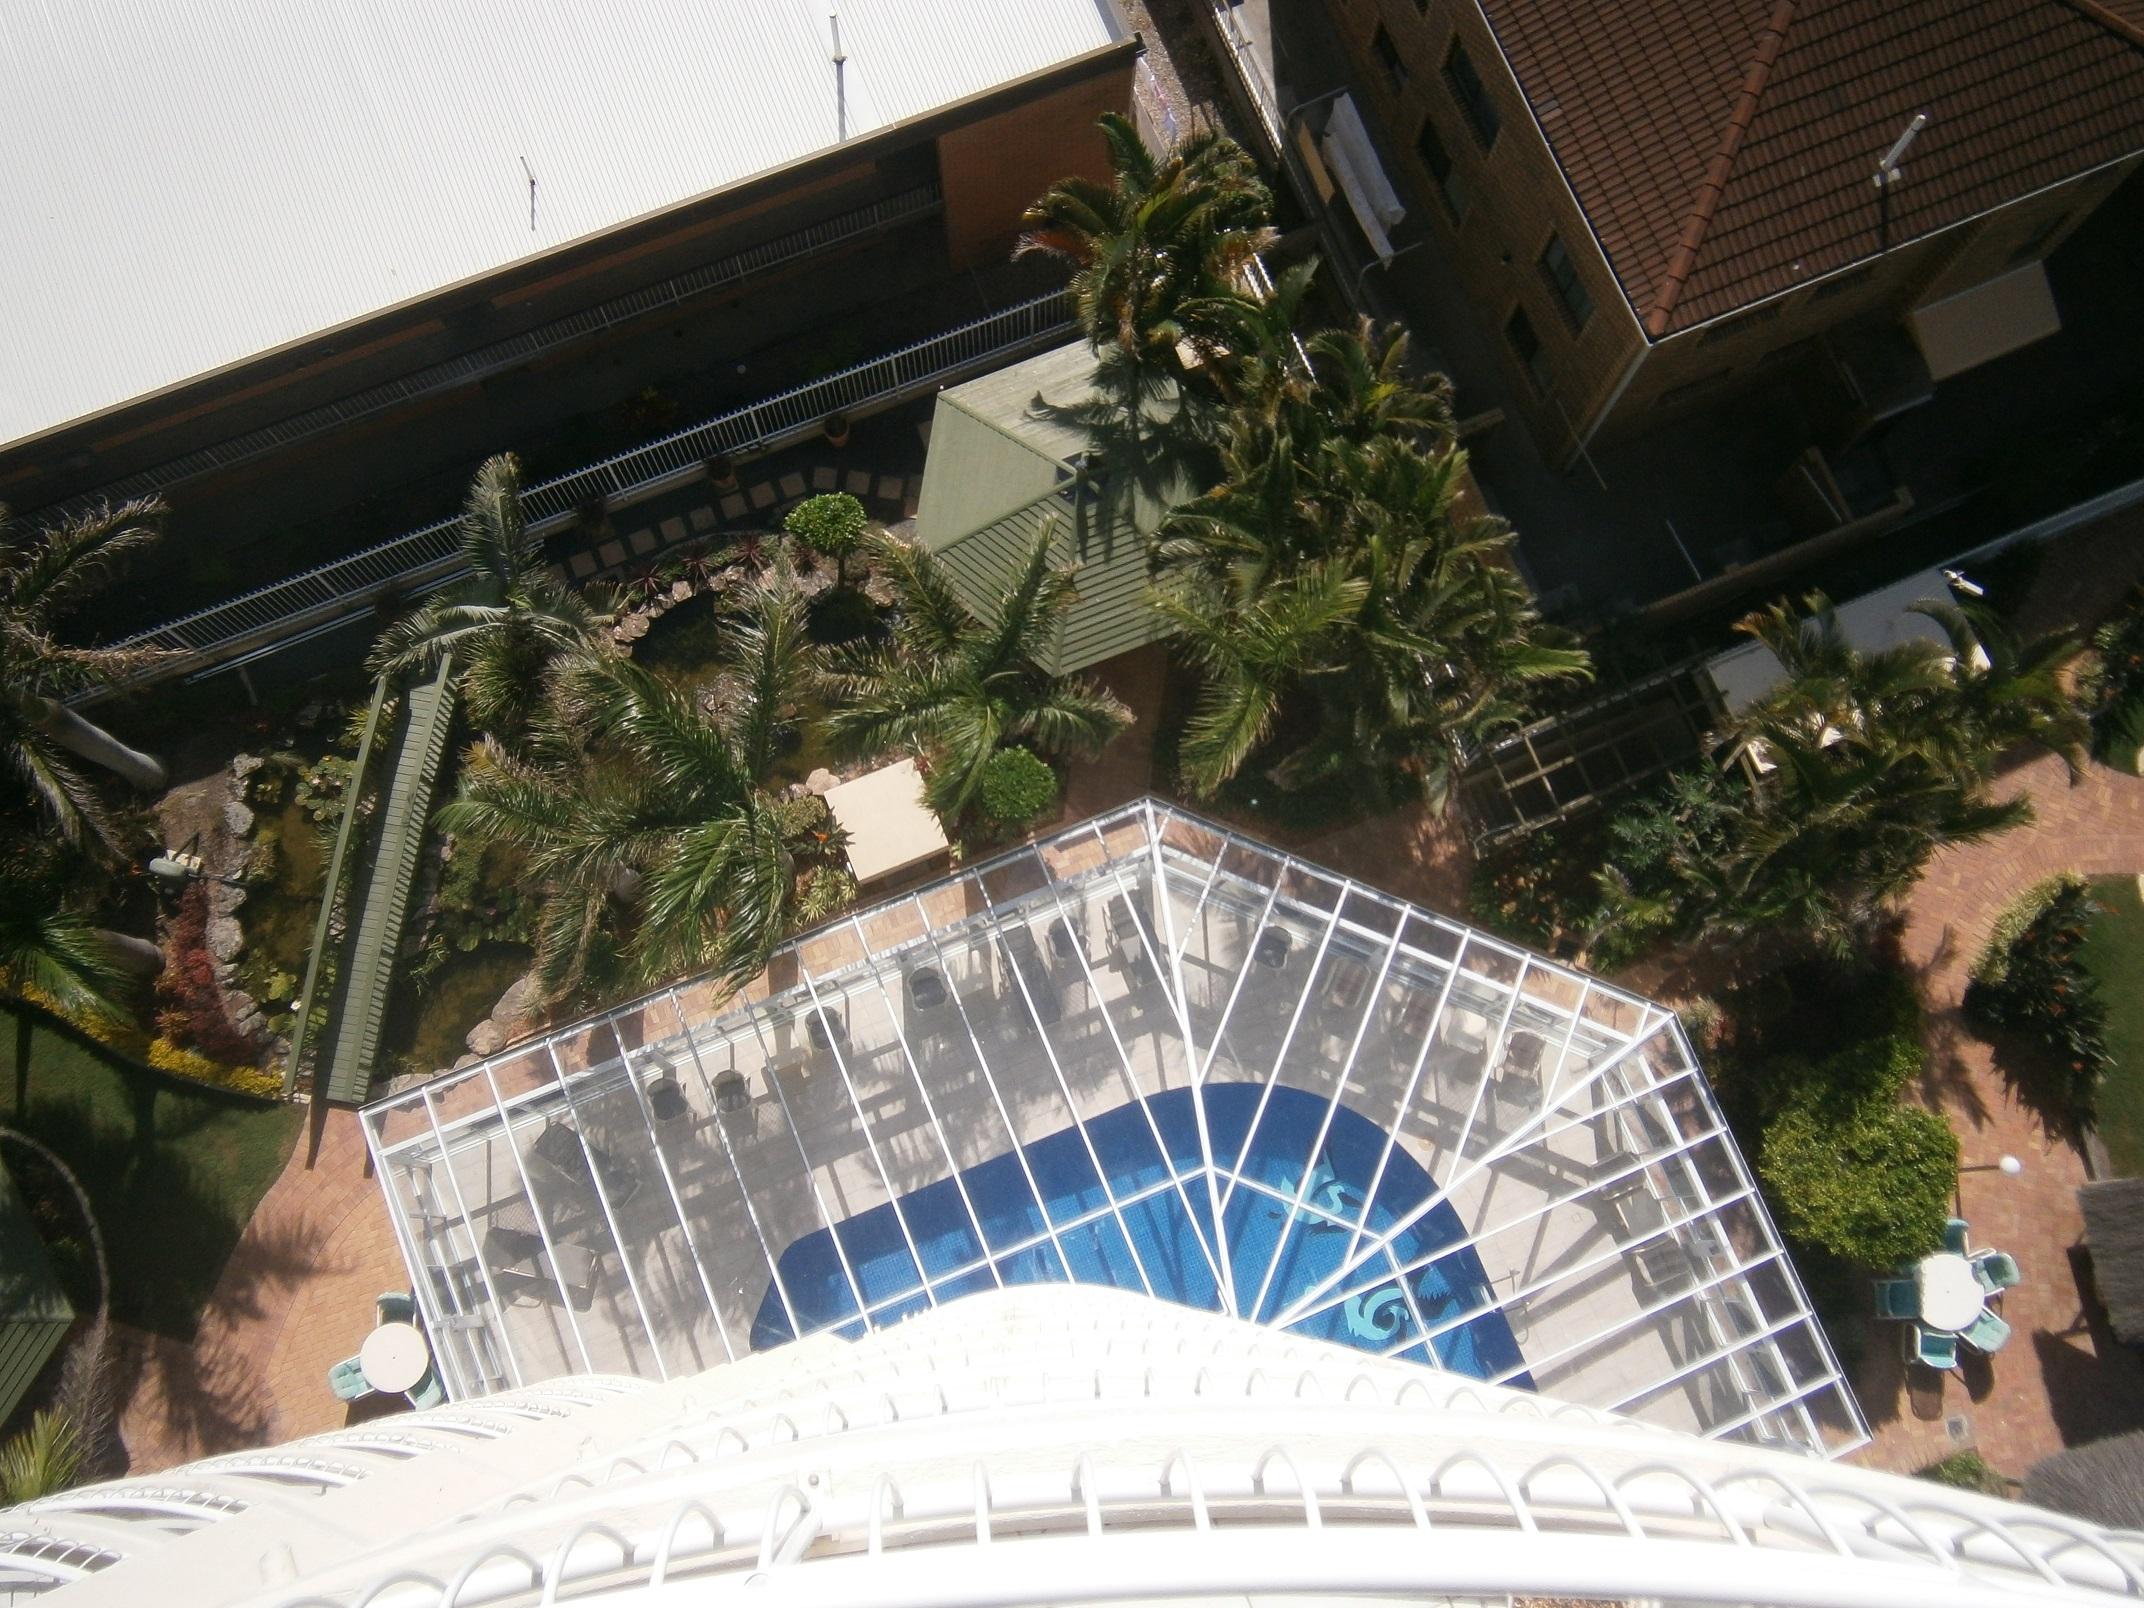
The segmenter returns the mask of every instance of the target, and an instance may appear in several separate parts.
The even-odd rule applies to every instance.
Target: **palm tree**
[[[824,901],[841,844],[814,812],[777,803],[760,786],[795,727],[798,704],[819,673],[819,651],[807,640],[801,599],[779,576],[743,598],[746,620],[726,642],[724,664],[705,693],[676,689],[624,658],[571,651],[556,661],[525,753],[515,754],[492,738],[477,745],[464,769],[459,796],[440,813],[443,829],[520,847],[545,894],[538,924],[536,976],[547,995],[558,998],[616,969],[648,981],[707,966],[737,984],[763,968],[770,953]]]
[[[1040,666],[1063,615],[1075,598],[1072,568],[1053,565],[1054,522],[1046,522],[1024,559],[1007,577],[986,617],[970,611],[935,558],[919,546],[885,534],[873,539],[873,553],[896,598],[893,638],[886,646],[853,648],[838,656],[826,682],[830,694],[826,728],[839,749],[859,757],[895,748],[914,748],[928,760],[927,800],[940,817],[953,822],[974,802],[985,763],[1002,743],[1024,739],[1049,754],[1093,755],[1132,723],[1131,712],[1106,689],[1086,678],[1054,675]]]
[[[82,1221],[96,1280],[96,1309],[90,1322],[78,1336],[64,1361],[52,1408],[35,1415],[30,1428],[0,1447],[0,1503],[23,1503],[71,1487],[108,1440],[114,1403],[110,1373],[110,1280],[107,1250],[95,1209],[78,1175],[50,1145],[20,1130],[0,1124],[0,1144],[14,1144],[32,1152],[71,1193]]]
[[[488,458],[472,481],[460,522],[460,547],[472,574],[464,583],[428,598],[380,634],[368,666],[375,675],[431,669],[450,652],[457,659],[459,692],[477,727],[510,737],[522,731],[540,697],[545,669],[560,652],[589,644],[607,621],[608,598],[577,593],[542,564],[541,544],[528,534],[521,505],[520,464],[512,453]]]
[[[165,506],[153,498],[111,507],[102,506],[43,528],[26,528],[0,504],[0,740],[9,768],[44,817],[68,842],[120,853],[112,817],[76,759],[111,772],[135,788],[154,791],[164,786],[167,771],[158,759],[133,749],[67,706],[69,698],[114,685],[167,657],[161,650],[67,646],[54,635],[59,621],[108,585],[127,561],[159,540]]]
[[[1359,796],[1387,803],[1397,785],[1442,805],[1468,747],[1524,713],[1517,696],[1531,684],[1590,674],[1589,658],[1543,626],[1506,555],[1513,535],[1499,520],[1460,512],[1465,454],[1448,447],[1425,453],[1410,438],[1424,416],[1410,405],[1402,423],[1375,424],[1384,399],[1366,382],[1352,392],[1365,403],[1349,426],[1366,439],[1335,433],[1317,442],[1306,464],[1292,437],[1247,427],[1236,441],[1269,441],[1265,458],[1249,465],[1231,455],[1234,478],[1165,521],[1156,555],[1163,579],[1157,598],[1202,678],[1202,690],[1179,752],[1186,782],[1209,795],[1258,756],[1261,769],[1286,791],[1346,777]]]
[[[0,846],[0,988],[37,999],[71,1018],[121,1019],[125,1013],[114,998],[132,967],[120,949],[147,942],[101,931],[73,907],[67,873],[41,845],[20,843]]]
[[[1984,840],[2032,819],[2027,799],[1995,800],[1986,789],[2003,754],[2020,745],[2043,746],[2078,767],[2087,729],[2063,687],[2063,673],[2080,648],[2062,633],[2020,646],[1992,615],[1939,602],[1915,606],[1944,629],[1947,643],[1918,640],[1869,654],[1848,642],[1826,597],[1812,593],[1799,612],[1779,603],[1744,620],[1738,628],[1773,651],[1786,673],[1783,682],[1719,732],[1723,764],[1680,776],[1662,796],[1624,810],[1610,830],[1618,848],[1602,877],[1608,941],[1631,947],[1646,937],[1789,935],[1841,955],[1850,951],[1945,846]]]

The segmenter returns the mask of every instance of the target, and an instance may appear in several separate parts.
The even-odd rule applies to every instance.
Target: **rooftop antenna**
[[[1890,192],[1902,179],[1900,163],[1916,137],[1929,120],[1926,113],[1916,113],[1896,140],[1879,161],[1873,177],[1879,203],[1879,251],[1889,250]]]
[[[527,179],[529,199],[530,232],[535,232],[537,227],[536,211],[537,180],[524,155],[520,159]]]
[[[842,48],[838,12],[830,14],[833,50],[831,58],[835,73],[837,109],[837,141],[846,141],[845,65],[847,58]]]

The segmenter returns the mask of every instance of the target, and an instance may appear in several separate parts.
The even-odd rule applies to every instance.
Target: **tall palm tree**
[[[974,802],[986,762],[1002,743],[1023,739],[1050,754],[1092,756],[1132,723],[1131,712],[1102,686],[1086,678],[1053,674],[1041,667],[1062,616],[1075,598],[1072,569],[1052,563],[1055,522],[1045,522],[1025,558],[1009,573],[986,616],[969,611],[936,559],[920,546],[889,535],[874,538],[874,557],[896,596],[896,623],[890,644],[839,653],[826,680],[830,695],[826,727],[838,748],[857,757],[895,748],[914,748],[927,758],[927,802],[944,820],[955,820]]]
[[[472,573],[465,582],[427,598],[381,633],[368,664],[374,675],[432,669],[449,652],[457,658],[459,691],[472,721],[484,730],[511,737],[523,729],[540,698],[545,669],[560,652],[588,645],[607,621],[607,596],[579,593],[552,574],[542,562],[541,544],[527,532],[521,501],[521,472],[517,456],[502,453],[487,460],[478,470],[466,498],[459,529],[460,547]]]
[[[1612,828],[1619,848],[1602,879],[1610,941],[1632,944],[1646,936],[1789,934],[1841,954],[1851,949],[1944,846],[1985,840],[2032,819],[2027,799],[1996,800],[1986,789],[2003,754],[2022,744],[2047,748],[2077,767],[2086,730],[2062,683],[2062,671],[2080,649],[2062,633],[2020,646],[1994,616],[1937,602],[1916,606],[1943,628],[1947,643],[1918,640],[1866,654],[1849,643],[1827,598],[1813,593],[1799,611],[1779,603],[1742,621],[1739,629],[1771,650],[1786,671],[1782,683],[1721,730],[1722,765],[1685,774],[1662,797],[1625,809]]]
[[[1368,384],[1359,386],[1361,442],[1337,431],[1317,442],[1306,463],[1292,437],[1246,428],[1236,442],[1266,441],[1266,457],[1252,465],[1230,459],[1238,476],[1170,517],[1156,551],[1162,579],[1157,598],[1202,677],[1201,695],[1179,751],[1185,778],[1196,792],[1211,793],[1253,760],[1284,790],[1350,776],[1359,795],[1387,803],[1398,786],[1442,804],[1467,747],[1523,714],[1518,695],[1530,684],[1590,674],[1588,657],[1543,626],[1506,555],[1514,537],[1500,521],[1460,511],[1465,457],[1454,447],[1425,452],[1407,436],[1420,426],[1369,424],[1382,404]]]
[[[159,790],[167,779],[164,765],[153,756],[137,751],[68,707],[66,699],[113,685],[166,657],[159,650],[82,647],[63,644],[55,634],[60,621],[107,586],[126,562],[159,540],[166,507],[156,499],[94,509],[43,528],[26,528],[0,504],[0,741],[7,767],[45,820],[68,841],[120,853],[112,816],[77,760],[113,773],[138,790]]]
[[[760,785],[795,726],[798,703],[819,673],[819,653],[806,636],[802,603],[793,588],[776,581],[744,598],[746,621],[727,641],[723,666],[706,694],[677,689],[623,658],[575,651],[561,656],[548,676],[548,697],[522,754],[488,738],[470,754],[457,799],[440,812],[445,830],[520,847],[544,895],[537,936],[537,977],[548,996],[559,997],[615,968],[648,981],[707,966],[737,984],[749,978],[812,910],[820,873],[837,865],[840,844],[826,827],[769,797]]]
[[[31,843],[0,843],[0,989],[31,996],[73,1018],[121,1019],[124,1013],[116,998],[132,967],[120,949],[146,940],[130,940],[97,928],[74,907],[70,874],[44,846]]]

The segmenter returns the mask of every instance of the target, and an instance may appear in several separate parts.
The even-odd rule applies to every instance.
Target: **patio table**
[[[1979,1316],[1985,1305],[1985,1296],[1966,1257],[1945,1252],[1926,1257],[1917,1264],[1915,1273],[1922,1324],[1927,1327],[1952,1333],[1964,1333]]]
[[[430,1366],[429,1350],[423,1334],[410,1323],[391,1322],[377,1326],[362,1343],[359,1360],[366,1379],[380,1393],[401,1394],[414,1389],[423,1379]]]

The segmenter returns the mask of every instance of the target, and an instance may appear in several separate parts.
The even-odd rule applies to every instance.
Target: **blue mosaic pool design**
[[[1230,1170],[1241,1180],[1221,1212],[1238,1301],[1268,1324],[1340,1266],[1353,1238],[1350,1225],[1376,1179],[1366,1228],[1380,1234],[1434,1193],[1431,1175],[1397,1145],[1377,1179],[1389,1134],[1341,1104],[1319,1151],[1303,1208],[1293,1208],[1305,1160],[1328,1109],[1326,1097],[1276,1084],[1259,1113],[1260,1085],[1226,1084],[1207,1087],[1202,1101],[1217,1177],[1209,1193],[1191,1091],[1168,1091],[1065,1130],[973,1167],[793,1242],[781,1253],[752,1328],[754,1350],[782,1344],[797,1334],[831,1328],[851,1338],[927,1309],[926,1283],[944,1301],[1004,1283],[1083,1281],[1142,1291],[1141,1269],[1157,1297],[1217,1313],[1227,1309],[1205,1247],[1213,1243],[1211,1199],[1222,1197]],[[1375,1268],[1390,1280],[1289,1326],[1293,1332],[1378,1353],[1491,1299],[1483,1268],[1454,1207],[1441,1200],[1346,1283],[1359,1285]],[[1523,1355],[1502,1312],[1489,1310],[1395,1354],[1487,1380],[1519,1370]],[[1108,1211],[1103,1174],[1114,1186],[1125,1230]],[[988,1246],[988,1264],[960,1194],[963,1186]],[[1432,1262],[1399,1281],[1399,1267],[1430,1255]],[[1520,1371],[1504,1382],[1530,1390],[1532,1379]]]

